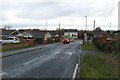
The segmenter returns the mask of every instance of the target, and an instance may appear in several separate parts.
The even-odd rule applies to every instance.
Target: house
[[[6,39],[6,37],[18,37],[16,35],[20,33],[20,32],[16,30],[12,30],[0,29],[0,39]]]
[[[18,30],[12,30],[0,29],[0,32],[2,32],[2,36],[15,36],[20,33]]]
[[[106,31],[99,31],[95,33],[94,36],[95,37],[105,37],[109,35]]]
[[[56,42],[60,41],[59,38],[60,40],[59,33],[58,31],[48,31],[51,35],[51,39],[52,37],[55,41]]]
[[[64,29],[64,36],[69,36],[74,38],[75,39],[79,38],[78,37],[78,33],[77,29]]]
[[[48,43],[47,42],[47,38],[51,38],[51,34],[49,32],[40,30],[38,29],[34,29],[29,32],[33,35],[34,35],[34,36],[36,40],[36,44]]]
[[[57,37],[59,37],[59,32],[55,31],[48,31],[51,35],[52,38]]]
[[[19,37],[21,45],[22,44],[36,45],[35,44],[35,39],[33,35],[27,32],[23,32],[17,35]]]
[[[30,29],[26,30],[18,30],[23,33],[26,33],[26,36],[30,37],[31,36],[32,38],[32,35],[35,39],[35,43],[38,44],[47,43],[47,38],[51,38],[51,34],[50,33],[46,31],[42,31],[38,29],[33,29],[29,30]],[[22,31],[23,31],[24,32],[22,32]]]

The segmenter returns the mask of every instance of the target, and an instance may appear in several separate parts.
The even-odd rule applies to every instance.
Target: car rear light
[[[69,41],[69,39],[66,40]]]

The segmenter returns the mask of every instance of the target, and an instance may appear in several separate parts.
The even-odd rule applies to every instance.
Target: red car
[[[68,39],[64,39],[63,42],[63,44],[69,44],[70,42],[70,40]]]

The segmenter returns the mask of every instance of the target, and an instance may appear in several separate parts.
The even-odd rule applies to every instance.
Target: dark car
[[[64,39],[63,42],[63,44],[69,44],[70,42],[70,40],[68,39]]]

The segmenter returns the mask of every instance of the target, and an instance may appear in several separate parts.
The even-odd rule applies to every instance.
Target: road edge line
[[[73,75],[72,80],[74,80],[76,76],[78,67],[78,64],[76,64],[76,67],[75,67]]]

